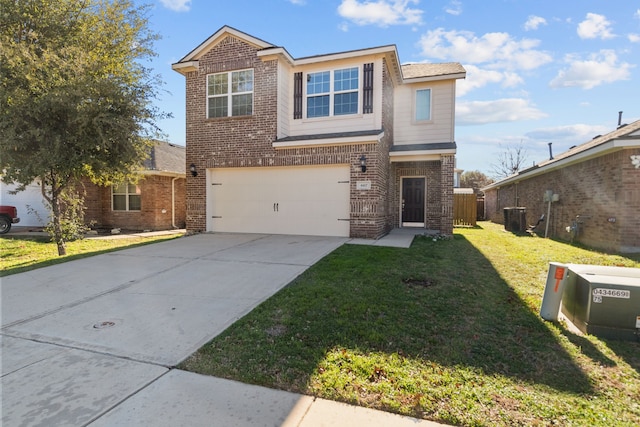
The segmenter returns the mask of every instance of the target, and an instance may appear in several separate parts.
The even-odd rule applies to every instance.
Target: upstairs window
[[[253,70],[241,70],[225,73],[212,74],[207,76],[207,117],[212,118],[253,115]]]
[[[330,115],[330,72],[326,71],[325,72],[311,73],[307,75],[307,117],[321,117]]]
[[[359,82],[359,67],[335,70],[333,72],[327,71],[307,74],[306,98],[307,102],[307,118],[324,117],[341,115],[358,114]]]
[[[415,96],[415,122],[427,121],[431,121],[431,89],[422,89],[416,91]]]
[[[134,184],[124,183],[125,184],[115,185],[112,188],[112,209],[115,211],[141,211],[141,196],[140,187]]]
[[[357,114],[358,110],[358,87],[359,81],[358,72],[358,68],[348,68],[350,69],[336,70],[334,73],[334,115]]]

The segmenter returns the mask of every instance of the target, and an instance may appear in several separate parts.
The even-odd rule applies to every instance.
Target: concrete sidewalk
[[[161,426],[251,426],[392,425],[438,425],[433,423],[309,397],[176,370],[176,365],[327,254],[348,240],[339,238],[234,234],[203,234],[73,261],[2,278],[2,426],[85,426],[125,426],[138,425]]]

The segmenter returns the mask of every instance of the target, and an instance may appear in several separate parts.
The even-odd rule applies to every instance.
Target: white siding
[[[282,120],[288,120],[288,126],[283,125],[282,129],[289,128],[289,136],[309,135],[341,132],[364,131],[382,128],[382,57],[361,57],[354,59],[328,62],[297,67],[291,70],[287,79],[289,96],[287,102],[291,107],[290,113]],[[359,66],[361,83],[359,89],[359,110],[362,111],[362,64],[374,62],[374,105],[372,114],[359,114],[308,119],[304,118],[306,114],[306,86],[303,81],[304,98],[303,105],[303,119],[294,120],[292,111],[293,105],[293,72],[310,73]]]
[[[290,67],[278,60],[278,73],[277,100],[278,106],[277,113],[278,117],[277,122],[277,137],[281,138],[289,135],[289,121],[293,114],[293,73]]]
[[[400,145],[430,143],[454,142],[454,116],[455,80],[448,81],[439,81],[415,84],[406,84],[396,88],[394,99],[394,145]],[[414,106],[414,94],[417,89],[431,89],[431,113],[432,121],[415,123],[414,118],[415,113]]]

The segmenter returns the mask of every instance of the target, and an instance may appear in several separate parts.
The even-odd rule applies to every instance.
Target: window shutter
[[[303,95],[303,79],[302,72],[296,72],[294,75],[294,119],[302,119]]]
[[[363,113],[368,114],[373,113],[373,69],[374,63],[369,63],[364,65],[363,74]]]

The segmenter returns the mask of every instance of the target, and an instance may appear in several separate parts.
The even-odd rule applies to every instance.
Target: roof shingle
[[[445,75],[454,74],[466,73],[466,71],[460,63],[456,62],[451,62],[449,63],[415,63],[402,65],[402,73],[404,78],[406,79],[441,76]]]

